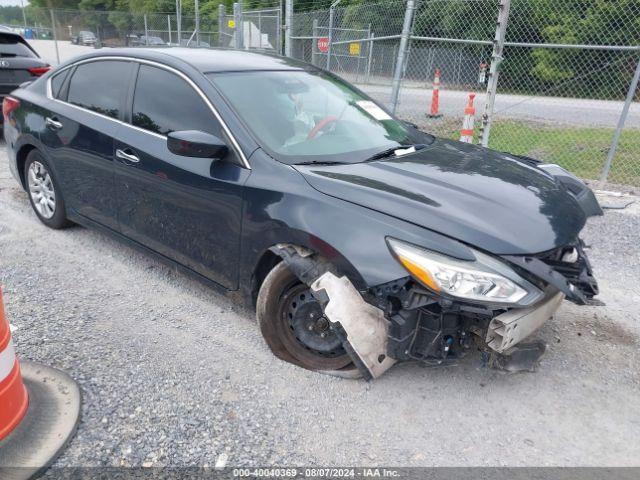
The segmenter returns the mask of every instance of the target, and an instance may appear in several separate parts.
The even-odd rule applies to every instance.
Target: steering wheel
[[[309,133],[307,137],[308,140],[315,138],[317,134],[329,125],[338,121],[339,117],[332,115],[328,115],[322,119],[318,122],[316,124],[313,128]]]

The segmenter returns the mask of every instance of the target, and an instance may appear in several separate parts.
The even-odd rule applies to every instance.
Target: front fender
[[[603,211],[597,200],[596,196],[593,192],[582,180],[558,165],[554,164],[539,164],[537,167],[553,177],[559,183],[564,186],[569,193],[574,197],[587,217],[603,215]]]
[[[290,166],[277,162],[259,150],[251,157],[252,173],[245,186],[245,211],[243,223],[243,236],[241,274],[241,286],[250,290],[252,272],[265,251],[277,244],[286,243],[306,247],[320,254],[350,279],[359,291],[405,277],[409,274],[391,255],[385,239],[390,236],[462,259],[473,260],[473,254],[466,246],[447,237],[384,214],[320,193],[307,184],[302,175]]]

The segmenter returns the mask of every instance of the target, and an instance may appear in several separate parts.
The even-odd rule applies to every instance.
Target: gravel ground
[[[3,144],[0,159],[0,279],[19,357],[43,362],[67,371],[78,381],[84,396],[81,421],[77,435],[57,462],[57,466],[214,465],[222,453],[228,455],[228,465],[247,465],[526,466],[638,466],[640,457],[640,326],[638,322],[640,263],[640,201],[625,210],[608,210],[605,217],[591,220],[585,232],[607,307],[578,307],[565,302],[556,318],[546,324],[538,335],[550,345],[537,373],[509,375],[482,368],[479,355],[470,355],[456,367],[428,368],[409,363],[396,366],[375,382],[345,380],[308,372],[275,359],[261,340],[252,312],[243,309],[191,279],[101,234],[80,227],[52,232],[38,222],[23,191],[10,176]],[[605,204],[621,204],[621,198],[603,198]]]

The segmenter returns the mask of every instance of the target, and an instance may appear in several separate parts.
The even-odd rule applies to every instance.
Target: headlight
[[[524,306],[531,305],[544,295],[539,289],[521,277],[504,263],[490,256],[474,250],[475,261],[460,260],[397,240],[388,238],[388,245],[397,259],[412,276],[425,286],[435,292],[467,300],[489,303]]]

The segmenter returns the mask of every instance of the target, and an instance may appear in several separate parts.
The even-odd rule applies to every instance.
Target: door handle
[[[46,126],[50,129],[55,131],[60,129],[64,126],[63,125],[62,123],[52,118],[46,117],[45,122]]]
[[[116,157],[129,162],[133,163],[137,163],[141,160],[134,154],[126,153],[124,150],[118,149],[116,151]]]

